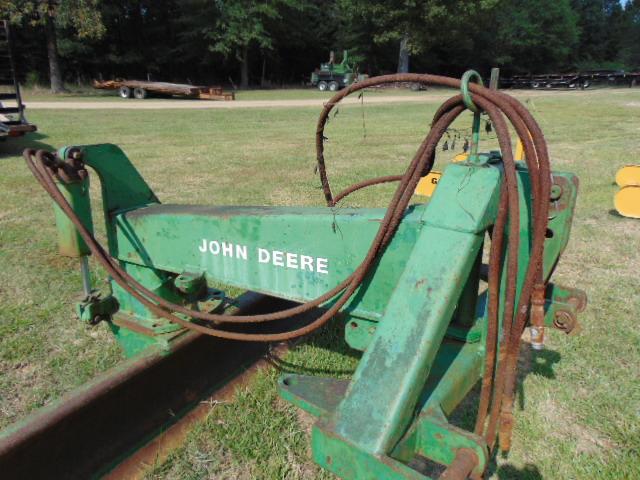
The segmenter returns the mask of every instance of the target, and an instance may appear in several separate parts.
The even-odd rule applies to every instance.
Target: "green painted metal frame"
[[[495,221],[502,173],[498,156],[481,154],[472,162],[448,166],[430,203],[410,206],[394,238],[369,275],[344,309],[346,343],[364,353],[351,381],[284,374],[279,383],[280,395],[319,418],[311,433],[314,461],[344,478],[427,479],[407,465],[417,454],[447,466],[461,447],[474,451],[478,461],[474,474],[479,475],[487,465],[487,447],[481,438],[447,423],[447,417],[481,378],[484,363],[486,324],[486,291],[482,292],[481,263],[486,234]],[[80,146],[85,164],[97,171],[101,184],[109,252],[137,280],[166,299],[186,305],[207,297],[201,283],[229,285],[298,301],[313,299],[343,281],[362,261],[385,212],[381,209],[337,209],[302,207],[225,207],[162,205],[124,153],[114,145]],[[155,346],[166,348],[185,331],[153,314],[113,282],[112,291],[118,307],[110,325],[128,355],[133,356]],[[555,190],[544,261],[545,277],[549,278],[568,239],[578,183],[573,175],[554,173]],[[545,323],[554,324],[559,311],[580,311],[575,291],[549,284]],[[531,202],[528,172],[523,164],[518,166],[522,218],[530,218]],[[527,265],[532,225],[521,221],[520,265]],[[89,198],[70,191],[65,192],[79,211],[90,212]],[[64,239],[76,232],[68,224],[58,223]],[[85,214],[83,218],[90,226],[91,218]],[[519,272],[519,286],[525,272]]]

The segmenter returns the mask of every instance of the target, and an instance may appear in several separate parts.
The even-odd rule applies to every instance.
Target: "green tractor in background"
[[[343,58],[340,63],[336,63],[334,52],[330,52],[329,62],[325,63],[321,63],[320,68],[311,73],[311,85],[318,88],[321,91],[336,91],[362,79],[367,78],[367,75],[361,75],[357,74],[357,68],[349,62],[348,51],[344,49]]]

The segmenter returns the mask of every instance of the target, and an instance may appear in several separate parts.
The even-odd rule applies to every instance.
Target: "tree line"
[[[0,0],[0,16],[11,21],[19,74],[23,81],[49,83],[53,91],[63,91],[65,82],[85,83],[94,78],[120,78],[205,83],[225,83],[240,87],[302,84],[321,61],[327,61],[330,51],[348,50],[361,72],[371,75],[401,71],[410,71],[457,75],[471,67],[486,73],[491,66],[500,66],[505,74],[542,73],[557,71],[604,69],[640,70],[640,0],[405,0],[72,0]]]

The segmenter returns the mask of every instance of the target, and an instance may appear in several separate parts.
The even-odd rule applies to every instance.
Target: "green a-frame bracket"
[[[479,292],[479,265],[485,234],[495,219],[501,171],[497,166],[486,163],[481,166],[453,165],[447,169],[424,216],[424,224],[401,277],[378,324],[355,318],[348,319],[345,334],[350,345],[365,351],[351,381],[283,373],[278,388],[282,397],[318,418],[312,430],[313,458],[319,465],[345,479],[430,479],[409,465],[417,455],[444,466],[450,466],[461,451],[474,458],[475,465],[468,472],[469,478],[481,478],[489,460],[489,449],[484,438],[450,424],[447,418],[481,378],[484,368],[486,321],[486,292]],[[563,188],[563,203],[554,205],[549,223],[550,232],[544,256],[544,273],[547,280],[568,240],[578,181],[572,175],[555,174],[555,184]],[[522,265],[527,265],[531,201],[528,171],[520,164],[517,177],[524,193],[521,197],[521,244],[519,255]],[[544,322],[552,326],[555,313],[571,304],[565,298],[579,293],[550,284]],[[369,335],[356,334],[348,327],[366,325]],[[518,288],[522,285],[525,272],[519,271]]]
[[[484,167],[458,166],[447,169],[430,204],[426,208],[423,225],[397,285],[364,353],[351,381],[284,375],[279,382],[281,395],[319,418],[311,435],[315,462],[345,479],[428,479],[406,464],[417,454],[446,465],[450,464],[460,448],[472,449],[477,457],[476,474],[483,471],[487,461],[487,448],[481,438],[450,425],[445,416],[460,402],[481,376],[484,354],[483,343],[445,340],[445,335],[469,278],[473,278],[487,229],[492,223],[496,213],[501,173],[500,169],[490,165]],[[477,281],[474,287],[477,298]]]

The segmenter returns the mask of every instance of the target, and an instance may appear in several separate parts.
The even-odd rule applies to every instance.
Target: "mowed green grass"
[[[25,146],[59,147],[63,145],[109,142],[121,145],[163,202],[211,204],[323,205],[318,179],[314,172],[314,132],[318,111],[314,108],[271,109],[201,110],[31,111],[29,118],[39,126],[40,135],[0,144],[0,409],[0,426],[5,426],[114,365],[124,357],[104,326],[86,327],[74,318],[73,307],[81,288],[77,261],[57,256],[52,207],[18,155]],[[556,272],[555,281],[587,290],[590,305],[581,318],[584,329],[579,336],[568,337],[554,331],[549,334],[547,351],[537,355],[526,349],[512,453],[492,466],[494,478],[603,479],[638,478],[640,443],[640,336],[637,325],[640,296],[640,221],[622,218],[612,213],[615,171],[624,164],[640,161],[640,89],[520,95],[545,130],[555,169],[579,174],[581,186],[571,240]],[[168,459],[151,466],[148,478],[247,478],[272,479],[334,478],[313,465],[308,447],[310,419],[277,398],[274,371],[265,371],[230,402],[212,406],[209,416]],[[359,179],[402,171],[425,133],[438,103],[367,106],[355,106],[342,107],[329,124],[326,156],[335,191]],[[357,355],[342,345],[337,325],[294,347],[284,360],[302,368],[348,376],[357,363]],[[385,206],[392,188],[384,186],[353,195],[346,204]],[[456,153],[439,151],[437,162],[442,166]],[[459,412],[462,423],[472,422],[473,411]],[[467,128],[471,118],[465,115],[456,126]],[[93,265],[95,280],[100,286],[102,272]]]

